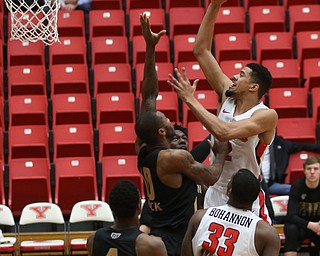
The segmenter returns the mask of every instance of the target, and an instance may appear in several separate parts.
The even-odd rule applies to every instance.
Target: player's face
[[[171,148],[174,149],[180,149],[189,150],[188,140],[188,136],[187,138],[186,134],[179,130],[175,130],[175,136],[174,136],[172,141],[171,142]]]
[[[320,180],[320,163],[313,163],[315,164],[306,165],[304,172],[306,179],[307,182],[312,183],[318,183]]]
[[[250,75],[252,71],[250,68],[246,67],[245,68],[241,70],[239,74],[233,76],[232,83],[228,90],[226,92],[226,96],[229,97],[237,97],[237,98],[241,95],[247,92],[249,88],[250,88],[252,84]]]

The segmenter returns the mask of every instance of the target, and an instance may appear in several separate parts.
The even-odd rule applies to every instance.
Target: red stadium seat
[[[30,157],[22,159],[11,159],[8,164],[9,168],[9,186],[8,205],[12,211],[15,216],[19,216],[24,206],[29,203],[38,202],[52,202],[51,188],[50,183],[50,166],[49,159],[45,158],[28,158]]]
[[[276,60],[266,60],[262,61],[262,65],[266,67],[271,72],[272,76],[272,88],[287,87],[300,87],[301,82],[300,79],[300,68],[298,60],[294,59],[284,59],[278,60],[280,59]]]
[[[69,11],[59,10],[58,15],[58,31],[59,37],[73,37],[71,36],[80,37],[84,37],[85,39],[85,25],[84,12],[81,10],[77,10]]]
[[[0,190],[0,204],[5,205],[6,205],[5,198],[4,180],[4,159],[0,159],[0,166],[1,170],[0,175],[0,185],[1,183]]]
[[[102,158],[102,201],[108,201],[109,194],[114,185],[120,180],[125,179],[131,180],[135,184],[139,190],[143,198],[144,196],[143,179],[137,168],[137,156],[128,156],[122,155],[120,156],[111,156]]]
[[[312,4],[316,4],[319,2],[316,0],[283,0],[283,5],[286,9],[290,6],[293,5],[297,5]]]
[[[63,64],[59,65],[53,65],[50,69],[51,89],[53,94],[74,93],[86,93],[89,95],[88,68],[86,64]]]
[[[262,1],[258,0],[244,0],[244,6],[247,11],[250,7],[255,6],[268,6],[277,5],[279,4],[278,0],[266,0]]]
[[[169,15],[170,23],[169,27],[170,35],[170,39],[177,35],[186,34],[197,34],[200,25],[203,17],[204,15],[204,8],[200,7],[181,7],[177,8],[170,8],[169,11]]]
[[[201,0],[165,0],[166,12],[168,13],[170,8],[174,8],[189,7],[201,7],[202,5]]]
[[[217,112],[218,106],[219,105],[218,101],[218,97],[216,93],[212,90],[210,91],[202,91],[196,90],[196,91],[194,95],[197,100],[210,112],[214,114],[218,113]],[[183,126],[187,126],[189,122],[194,122],[198,121],[198,120],[189,108],[184,102],[183,105]]]
[[[234,77],[232,76],[239,74],[242,69],[249,63],[256,63],[256,61],[254,60],[229,60],[225,61],[221,61],[220,63],[220,66],[223,72],[231,79]]]
[[[166,117],[170,119],[171,122],[177,122],[179,121],[179,117],[178,108],[179,110],[178,103],[178,98],[176,93],[174,92],[159,92],[158,95],[157,100],[156,98],[157,110],[158,110],[164,113]]]
[[[319,48],[320,42],[320,30],[315,32],[309,31],[297,32],[297,53],[298,59],[300,63],[301,68],[304,69],[304,68],[303,64],[305,59],[314,58],[320,58],[320,46]]]
[[[307,59],[304,60],[303,68],[303,72],[302,77],[307,80],[306,81],[304,86],[306,87],[308,91],[310,91],[314,88],[316,87],[320,87],[320,56],[319,58],[315,58]]]
[[[289,14],[290,32],[294,35],[298,34],[297,33],[297,32],[306,31],[315,31],[319,30],[320,24],[320,15],[319,17],[320,9],[320,5],[316,4],[312,5],[304,4],[302,5],[293,5],[289,6],[288,11],[289,9]]]
[[[168,62],[167,63],[163,63],[159,62],[161,63],[156,63],[156,70],[158,78],[158,90],[159,92],[168,91],[172,91],[173,89],[169,86],[167,82],[169,73],[173,74],[173,67],[172,63]],[[136,74],[136,97],[138,97],[139,96],[141,92],[141,88],[143,80],[144,72],[144,63],[138,63],[140,64],[136,64],[136,70],[135,68]]]
[[[61,43],[51,45],[49,48],[49,60],[50,66],[60,64],[86,64],[87,62],[87,50],[86,46],[85,39],[84,37],[60,37],[60,39]]]
[[[177,66],[179,62],[195,62],[197,61],[193,53],[193,49],[196,37],[196,34],[190,35],[192,34],[186,35],[188,34],[184,35],[178,35],[174,36],[173,40],[174,46],[174,66]]]
[[[223,3],[223,7],[228,6],[239,6],[241,5],[241,1],[239,0],[229,0]],[[206,8],[207,8],[210,2],[210,0],[206,0],[204,1],[205,7]]]
[[[200,79],[199,80],[197,87],[197,90],[209,90],[211,91],[212,89],[208,82],[207,81],[204,74],[203,73],[198,62],[180,62],[182,63],[178,63],[178,69],[181,73],[182,69],[182,67],[185,67],[187,75],[191,82],[192,82],[196,79]]]
[[[129,92],[130,93],[102,93],[97,95],[96,100],[96,113],[97,118],[96,125],[98,128],[101,124],[108,123],[134,123],[136,118],[135,114],[135,110],[134,97],[133,93]]]
[[[260,63],[264,60],[269,59],[293,59],[293,51],[292,38],[290,32],[265,32],[263,33],[256,33],[256,57],[258,63]]]
[[[77,157],[94,157],[94,149],[93,134],[93,130],[90,124],[68,124],[64,125],[58,125],[53,127],[53,141],[54,161],[58,158]]]
[[[15,159],[28,158],[49,158],[49,145],[48,126],[40,125],[28,126],[9,126],[8,131],[8,142],[9,160]]]
[[[112,10],[114,9],[119,10],[123,9],[122,0],[107,0],[109,1],[101,0],[92,0],[91,5],[91,10]]]
[[[282,32],[286,31],[286,29],[285,10],[283,6],[270,6],[265,5],[261,6],[253,6],[249,8],[249,17],[250,21],[249,23],[251,36],[255,36],[257,34],[255,33],[268,32]]]
[[[27,66],[34,65],[45,65],[45,61],[44,44],[41,42],[32,43],[28,41],[20,42],[22,41],[14,40],[8,40],[7,49],[7,56],[8,66],[12,66],[23,65]]]
[[[308,117],[308,101],[307,92],[305,88],[277,88],[269,90],[269,104],[270,108],[275,109],[277,112],[279,118],[285,118],[304,117]]]
[[[73,205],[77,202],[85,200],[98,200],[97,186],[96,177],[96,169],[94,157],[73,157],[69,158],[61,158],[55,159],[54,166],[55,164],[55,181],[56,185],[55,194],[55,203],[60,206],[64,214],[70,214]]]
[[[239,6],[233,6],[225,7],[225,3],[223,5],[217,16],[214,29],[214,34],[227,33],[242,33],[246,32],[246,30],[245,11],[243,7]]]
[[[91,10],[89,13],[89,37],[91,41],[93,37],[120,36],[126,36],[125,25],[125,16],[124,11],[120,9],[114,10],[104,9],[106,10]]]
[[[125,63],[129,63],[128,40],[126,36],[119,36],[115,37],[96,37],[92,38],[91,51],[92,67],[97,64]]]
[[[94,98],[100,93],[121,92],[132,92],[131,67],[129,63],[116,63],[112,64],[100,64],[94,65],[93,69],[94,75]]]
[[[44,65],[28,65],[26,66],[8,66],[8,97],[12,96],[25,95],[47,95],[46,82],[46,73]]]
[[[130,10],[135,9],[145,9],[156,8],[160,9],[162,6],[161,0],[150,0],[146,1],[142,0],[125,0],[126,2],[126,9],[128,14]]]
[[[13,96],[9,97],[8,105],[9,111],[8,110],[9,118],[9,126],[16,126],[37,125],[42,125],[47,126],[49,125],[48,120],[48,106],[47,99],[46,95],[22,95],[20,96]]]
[[[320,87],[317,87],[312,89],[312,111],[313,115],[312,115],[315,121],[315,122],[320,123]]]
[[[0,48],[1,46],[0,51],[0,67],[3,67],[4,61],[3,56],[4,58],[3,51],[3,39],[0,38]],[[1,27],[0,28],[0,36],[2,32],[1,33],[1,29],[3,26]],[[0,26],[1,26],[1,22],[0,21]],[[0,18],[1,20],[1,16],[0,14]]]
[[[135,144],[136,136],[134,128],[134,123],[115,123],[111,124],[101,124],[99,127],[99,160],[101,161],[103,157],[108,156],[131,155],[136,155],[135,148]]]
[[[92,124],[92,114],[90,96],[86,94],[56,94],[52,96],[52,113],[53,125],[70,124]]]
[[[196,122],[189,122],[187,125],[188,130],[188,134],[189,146],[190,150],[199,144],[205,138],[209,135],[209,133],[205,127],[198,121],[194,121]]]
[[[278,121],[277,130],[277,134],[281,136],[286,139],[298,142],[311,143],[316,143],[316,137],[315,124],[313,118],[311,118],[305,117],[307,118],[279,118]]]
[[[156,34],[162,30],[166,29],[165,14],[164,10],[160,8],[154,9],[156,8],[144,8],[142,9],[133,9],[129,11],[129,31],[130,39],[131,41],[134,36],[138,36],[142,35],[140,21],[139,15],[145,12],[146,12],[150,19],[151,26],[152,32],[153,30]]]
[[[252,55],[251,40],[250,35],[247,33],[233,33],[229,34],[219,34],[215,35],[215,55],[218,62],[225,60],[243,60],[248,59],[248,60],[252,59]]]

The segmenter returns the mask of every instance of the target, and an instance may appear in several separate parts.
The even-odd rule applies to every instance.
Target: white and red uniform
[[[193,255],[197,256],[210,255],[225,255],[230,256],[234,255],[239,256],[254,256],[258,255],[255,245],[254,239],[257,222],[263,220],[248,210],[241,210],[228,205],[224,205],[217,207],[212,207],[207,210],[200,223],[195,235],[192,240]]]
[[[228,197],[226,194],[228,184],[233,174],[242,168],[250,170],[254,173],[257,178],[259,178],[260,172],[260,165],[265,149],[268,145],[262,143],[257,135],[246,138],[232,139],[229,145],[229,151],[220,178],[213,186],[209,187],[205,195],[204,208],[223,205],[227,203]],[[250,118],[254,112],[260,109],[269,109],[262,102],[252,108],[246,112],[240,115],[234,116],[236,106],[235,99],[228,97],[224,103],[218,116],[220,119],[228,123]],[[259,193],[259,198],[253,203],[253,209],[256,213],[259,216],[271,223],[269,216],[263,216],[268,214],[267,209],[264,205],[264,195],[262,190],[261,196]],[[214,159],[212,155],[210,159]]]

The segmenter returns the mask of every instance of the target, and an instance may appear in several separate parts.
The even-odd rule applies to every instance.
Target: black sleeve
[[[288,149],[290,154],[293,153],[301,151],[319,152],[320,152],[320,144],[316,144],[300,143],[287,140],[286,140],[282,138],[283,143],[285,143]]]
[[[210,136],[212,135],[208,135],[206,138],[190,151],[191,155],[193,156],[196,161],[202,163],[206,159],[210,152],[210,145],[207,140],[209,139],[210,141]]]
[[[145,225],[149,227],[150,227],[151,223],[151,219],[152,219],[151,215],[151,211],[148,205],[148,202],[146,201],[143,206],[141,213],[140,220],[140,225]]]
[[[302,180],[298,180],[298,181],[294,183],[291,187],[290,193],[289,196],[289,200],[287,210],[287,221],[291,223],[296,224],[300,227],[302,228],[306,228],[308,223],[308,221],[298,216],[299,206],[300,199],[301,193],[300,189],[301,191]]]

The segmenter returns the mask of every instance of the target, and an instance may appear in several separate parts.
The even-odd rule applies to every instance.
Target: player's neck
[[[237,99],[236,102],[236,106],[235,110],[234,115],[240,115],[246,112],[260,103],[260,101],[256,99],[252,98],[247,98],[249,99]]]
[[[117,219],[113,225],[111,227],[116,230],[122,230],[132,228],[137,228],[139,227],[139,223],[137,219],[136,218],[128,219],[123,219],[119,218],[121,219]]]

